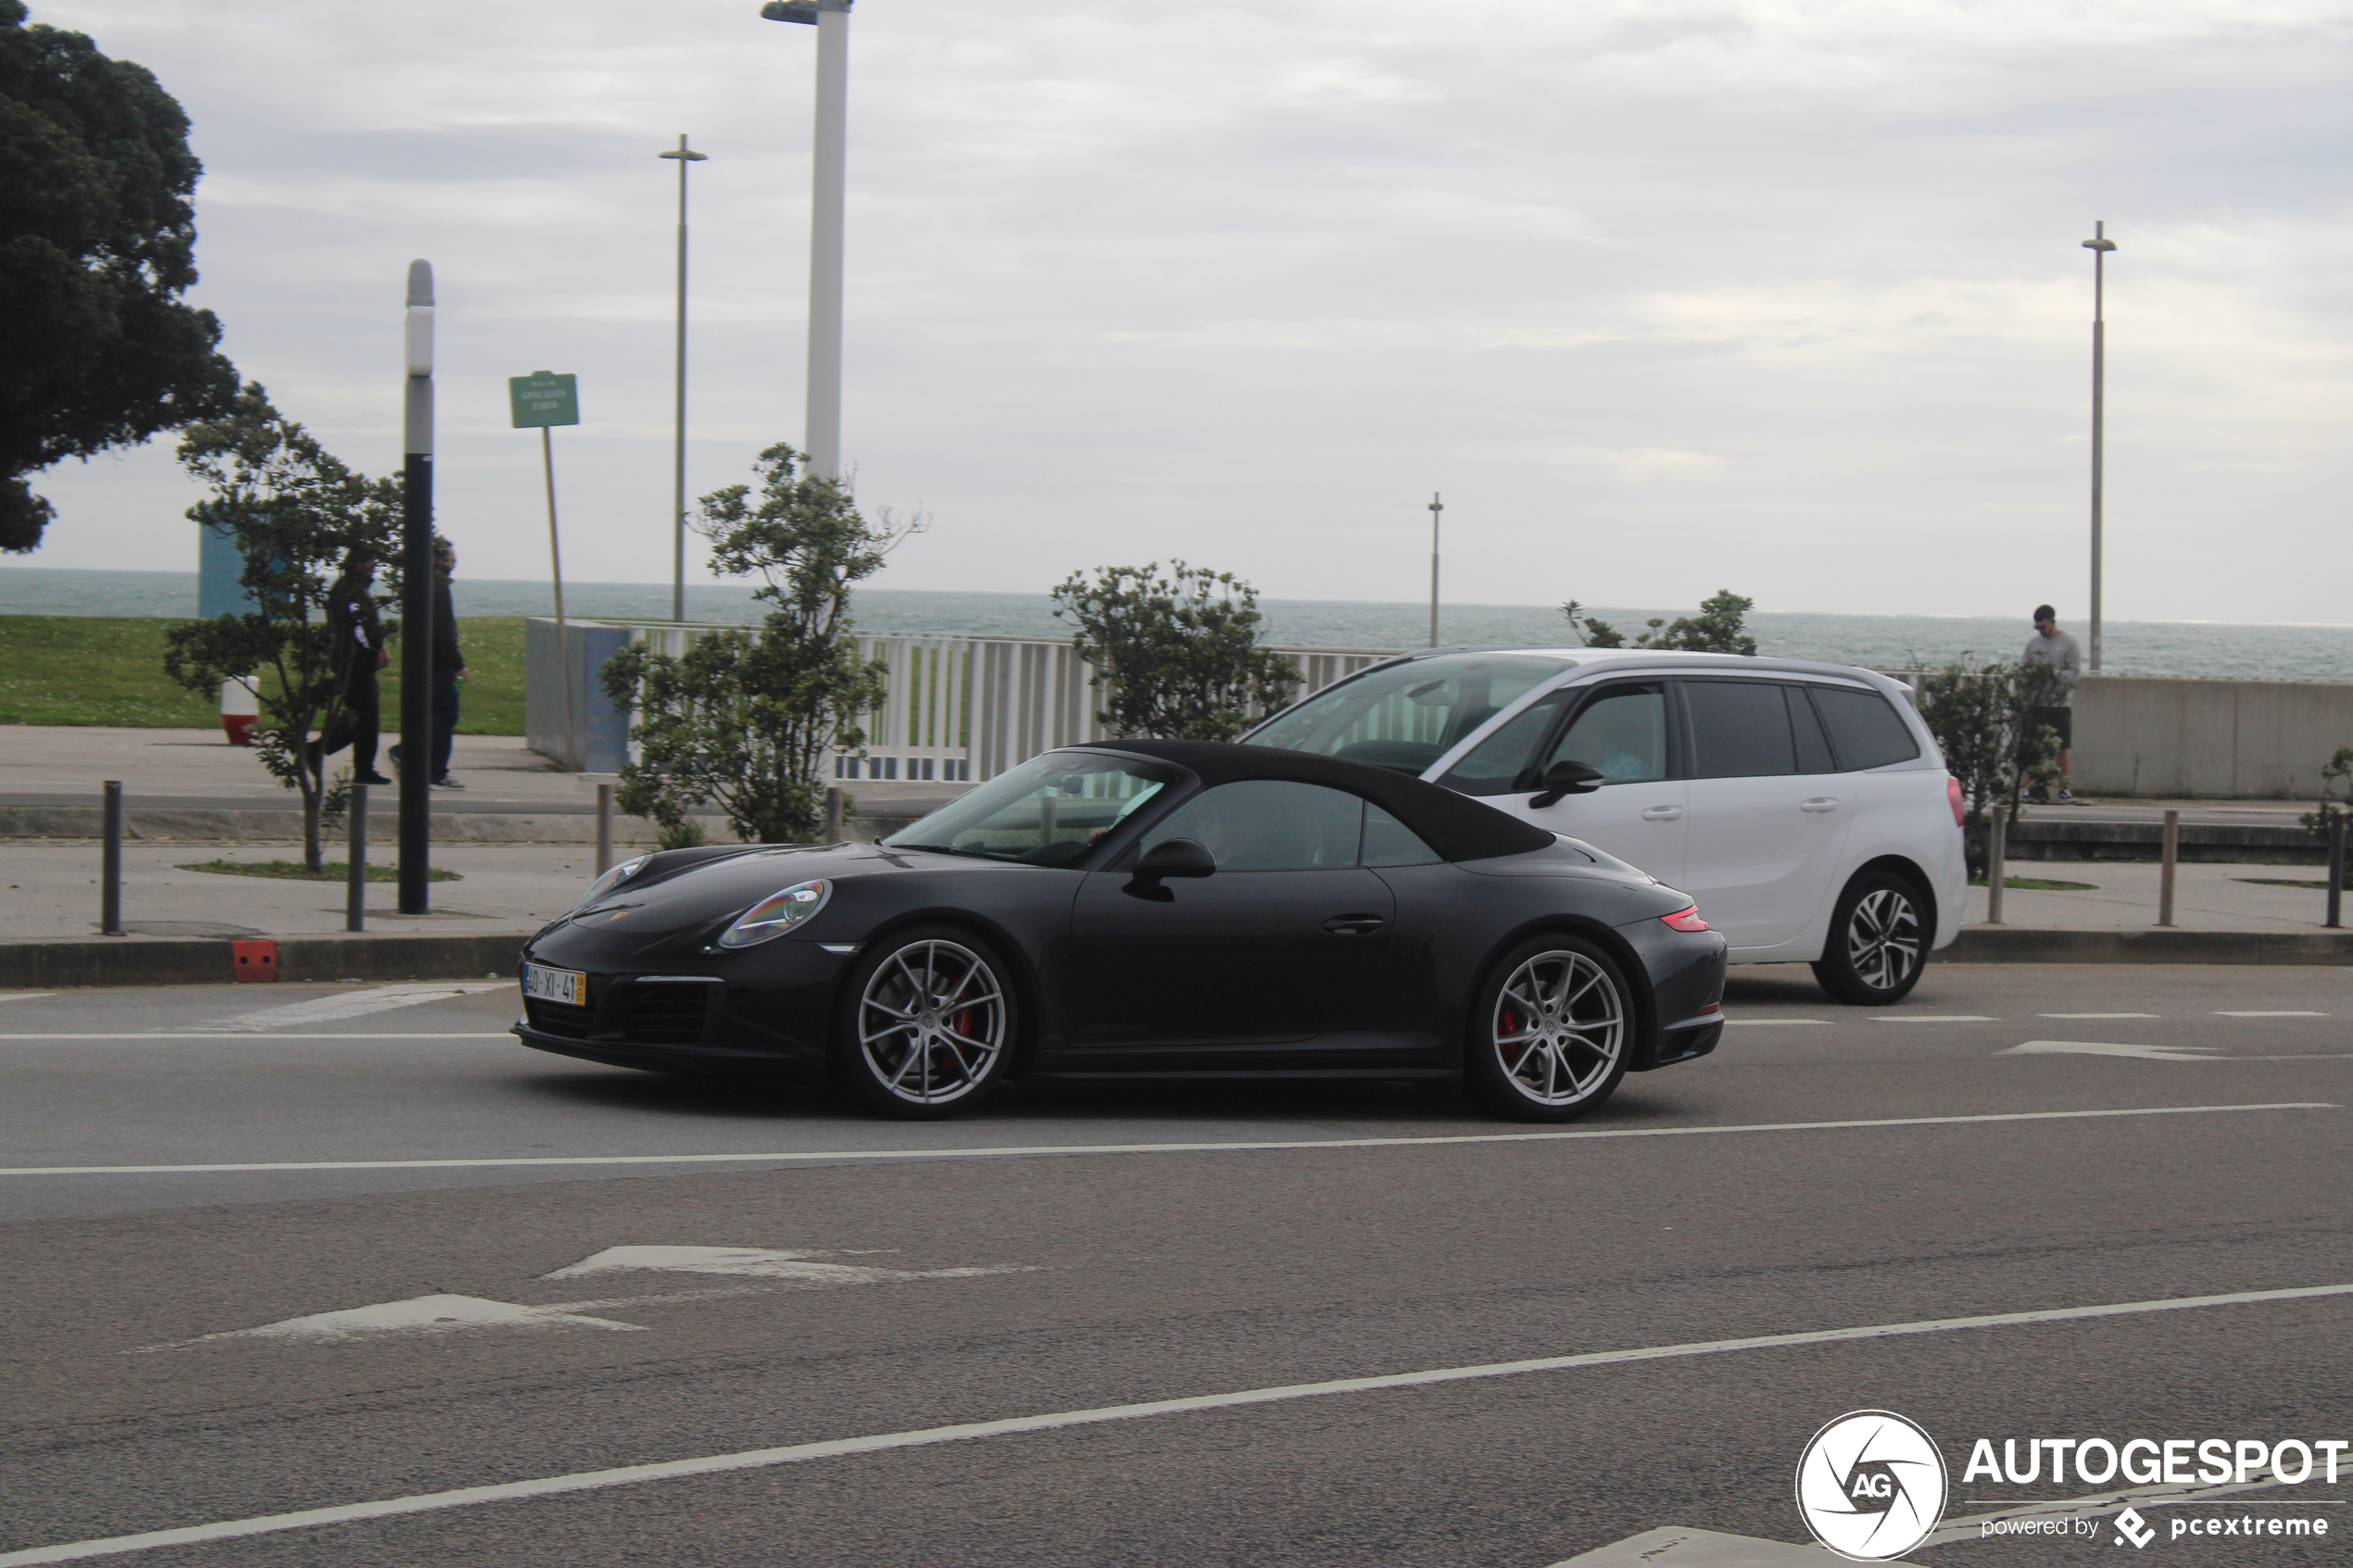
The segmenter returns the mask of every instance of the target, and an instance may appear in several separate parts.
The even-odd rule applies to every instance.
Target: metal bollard
[[[830,844],[842,842],[844,823],[844,794],[838,786],[828,786],[826,792],[823,837],[824,842]]]
[[[2007,835],[2008,810],[2007,805],[1997,804],[1991,809],[1991,822],[1988,845],[1988,924],[2003,924],[2003,898],[2005,888]]]
[[[2164,928],[2174,925],[2174,905],[2180,828],[2179,809],[2169,809],[2164,811],[2161,837],[2160,875],[2158,925]]]
[[[2325,905],[2325,926],[2338,929],[2341,925],[2341,907],[2343,887],[2346,878],[2346,852],[2347,819],[2340,815],[2331,818],[2328,846],[2328,884]]]
[[[347,932],[363,932],[366,928],[366,861],[368,798],[368,785],[355,783],[351,787],[347,808],[347,869],[346,919]]]
[[[120,781],[106,781],[103,785],[104,797],[101,897],[101,933],[106,935],[122,936],[120,885],[123,822],[122,786]]]
[[[614,801],[614,786],[610,784],[599,784],[597,788],[596,830],[596,873],[600,875],[612,865],[612,816]]]

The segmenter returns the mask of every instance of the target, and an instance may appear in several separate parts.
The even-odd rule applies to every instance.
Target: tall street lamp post
[[[2104,376],[2104,266],[2106,255],[2118,247],[2104,234],[2104,221],[2095,221],[2095,237],[2081,244],[2095,253],[2095,316],[2093,329],[2092,436],[2091,458],[2091,558],[2089,614],[2089,671],[2095,672],[2102,669],[2103,612]]]
[[[839,478],[848,31],[852,0],[768,0],[760,13],[764,19],[815,26],[817,33],[805,448],[808,472],[829,479]]]
[[[1429,646],[1439,646],[1440,621],[1439,618],[1440,594],[1440,528],[1443,508],[1441,494],[1434,492],[1432,501],[1427,506],[1432,516],[1432,540],[1429,631]]]
[[[400,746],[396,765],[398,790],[397,908],[402,914],[420,915],[429,911],[430,780],[427,770],[430,756],[434,585],[433,539],[434,290],[431,263],[418,258],[408,269],[404,332],[405,369],[403,504],[400,560],[402,583]]]
[[[689,149],[687,134],[680,133],[677,148],[658,153],[659,157],[678,161],[678,216],[676,229],[676,269],[673,470],[673,621],[684,621],[686,496],[686,347],[688,222],[687,217],[688,170],[691,162],[707,160],[709,155]]]

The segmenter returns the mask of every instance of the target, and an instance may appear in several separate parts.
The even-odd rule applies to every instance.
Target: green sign
[[[510,389],[513,428],[535,428],[579,424],[576,375],[538,371],[526,376],[510,378]]]

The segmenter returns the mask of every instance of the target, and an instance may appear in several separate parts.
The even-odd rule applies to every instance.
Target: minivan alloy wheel
[[[1892,993],[1905,987],[1917,970],[1921,960],[1921,929],[1919,916],[1911,899],[1898,888],[1883,886],[1870,890],[1856,903],[1844,932],[1848,962],[1856,978],[1870,990]]]

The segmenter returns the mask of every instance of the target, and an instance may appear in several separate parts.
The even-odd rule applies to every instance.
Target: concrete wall
[[[2338,748],[2353,745],[2353,682],[2235,681],[2101,675],[2085,677],[2076,690],[2072,772],[2075,787],[2083,793],[2171,797],[2315,798],[2321,787],[2320,769]]]

